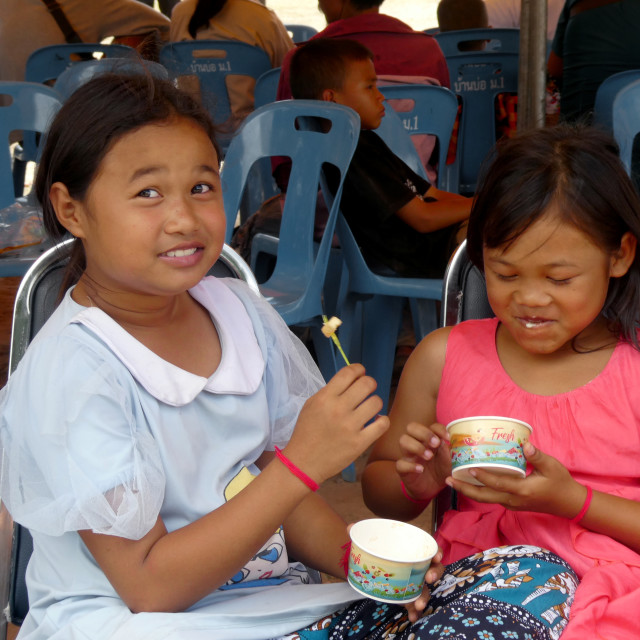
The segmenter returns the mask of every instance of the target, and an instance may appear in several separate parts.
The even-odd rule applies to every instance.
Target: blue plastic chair
[[[52,83],[68,67],[80,61],[86,61],[90,58],[98,59],[97,56],[108,58],[114,57],[123,58],[140,59],[138,52],[129,46],[117,44],[83,43],[75,44],[57,44],[40,48],[33,52],[27,60],[25,68],[25,80],[29,82]]]
[[[442,188],[467,195],[475,193],[481,165],[496,143],[496,127],[495,104],[498,94],[505,93],[518,94],[518,77],[519,57],[517,53],[504,53],[480,51],[446,57],[453,92],[462,100],[462,112],[458,134],[458,142],[455,162],[445,167],[445,171],[440,176]]]
[[[266,105],[249,115],[231,142],[223,166],[221,176],[225,209],[227,216],[227,242],[229,242],[237,213],[251,167],[262,157],[285,156],[292,159],[292,170],[283,212],[274,271],[267,281],[259,285],[261,292],[289,325],[310,326],[320,368],[327,380],[337,369],[332,342],[322,335],[323,289],[343,181],[357,143],[360,131],[359,116],[349,108],[331,103],[301,100],[287,100]],[[330,210],[323,237],[316,248],[314,241],[314,228],[318,185],[322,185]],[[326,163],[339,169],[340,178],[334,200],[324,184],[323,167]],[[317,129],[318,118],[330,122],[330,130],[325,132]]]
[[[198,76],[203,103],[211,114],[215,124],[229,130],[219,132],[218,139],[223,151],[227,148],[234,132],[234,128],[226,83],[226,78],[230,75],[249,76],[256,80],[264,73],[272,68],[268,54],[261,48],[236,41],[199,40],[170,43],[164,45],[160,51],[159,60],[170,72],[177,76]]]
[[[10,96],[12,100],[10,105],[0,106],[0,138],[5,146],[0,149],[0,209],[13,205],[22,192],[16,193],[12,168],[12,158],[9,143],[9,134],[13,131],[37,132],[42,134],[46,132],[51,121],[61,106],[62,101],[54,90],[41,84],[22,82],[0,82],[0,95]],[[43,245],[37,245],[16,251],[0,254],[0,276],[22,276],[34,260],[43,250]]]
[[[296,43],[305,42],[318,33],[316,29],[310,26],[297,24],[286,24],[285,27],[289,33],[292,39]]]
[[[62,72],[55,82],[54,87],[63,100],[68,99],[78,88],[98,75],[108,73],[114,73],[126,75],[141,74],[149,74],[157,78],[169,80],[169,72],[163,65],[149,61],[138,61],[125,58],[104,58],[104,59],[81,62],[72,65]]]
[[[360,129],[359,116],[350,109],[336,104],[317,101],[289,100],[272,103],[259,108],[247,118],[229,146],[221,176],[227,223],[227,243],[230,238],[244,190],[255,164],[274,155],[291,157],[292,170],[283,213],[279,238],[258,233],[253,239],[253,246],[261,242],[269,254],[277,256],[272,276],[260,285],[260,290],[289,325],[309,326],[320,369],[327,380],[338,370],[332,343],[321,334],[321,315],[328,311],[323,304],[323,291],[329,266],[333,233],[343,181],[358,140]],[[314,243],[314,229],[317,193],[320,184],[329,208],[329,215],[322,240]],[[325,162],[339,169],[340,179],[334,200],[325,184],[322,169]],[[313,120],[318,118],[329,120],[332,128],[326,133],[319,131]],[[342,474],[346,480],[355,481],[355,467],[352,463]]]
[[[613,131],[613,107],[614,101],[620,90],[624,88],[636,80],[640,79],[640,69],[633,69],[620,72],[612,75],[605,79],[598,88],[595,99],[593,117],[593,124],[601,126],[612,133]]]
[[[28,58],[25,67],[25,81],[52,85],[63,71],[81,61],[114,57],[119,58],[140,59],[137,51],[129,46],[117,44],[84,43],[46,45],[45,46],[35,50]],[[27,162],[35,160],[37,142],[34,135],[28,134],[23,141],[22,147],[17,150],[14,171],[14,183],[17,188],[24,183],[25,169]]]
[[[633,167],[632,162],[634,143],[640,131],[640,78],[626,86],[617,93],[613,103],[613,135],[620,148],[620,157],[629,176],[635,178],[633,170],[638,171],[638,167]]]
[[[445,167],[448,148],[457,112],[458,105],[456,97],[449,89],[433,85],[419,85],[395,85],[381,86],[380,89],[387,100],[410,100],[414,104],[409,110],[396,112],[401,119],[403,127],[409,135],[428,134],[436,136],[438,140],[438,167]],[[406,139],[397,133],[397,120],[391,116],[391,110],[387,108],[387,113],[383,119],[381,125],[376,131],[385,141],[387,145],[415,171],[426,178],[423,165],[416,152],[413,156],[409,149],[404,149]],[[416,156],[418,160],[418,167],[414,167]],[[416,148],[411,143],[414,153]]]
[[[520,29],[516,28],[484,28],[470,29],[440,32],[433,34],[441,48],[445,57],[467,53],[459,48],[462,43],[472,41],[482,40],[486,41],[484,52],[519,53]]]

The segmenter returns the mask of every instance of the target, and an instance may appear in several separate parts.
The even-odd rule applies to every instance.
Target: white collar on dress
[[[203,390],[218,394],[250,395],[256,391],[261,382],[265,367],[262,351],[257,341],[251,320],[242,302],[222,281],[209,276],[189,291],[192,297],[208,310],[219,334],[222,352],[222,359],[216,371],[208,378],[190,373],[166,361],[142,344],[103,311],[95,307],[83,307],[72,302],[83,310],[71,317],[70,322],[83,324],[107,344],[139,383],[155,398],[167,404],[181,406],[188,404]]]

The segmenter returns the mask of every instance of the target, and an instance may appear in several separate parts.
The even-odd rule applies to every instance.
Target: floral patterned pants
[[[431,640],[445,638],[452,640],[557,640],[566,626],[578,579],[574,572],[563,560],[546,550],[530,546],[510,546],[490,549],[451,564],[439,582],[434,585],[429,603],[422,617],[415,623],[410,623],[403,606],[366,599],[356,602],[337,614],[318,621],[310,627],[287,636],[286,640]]]

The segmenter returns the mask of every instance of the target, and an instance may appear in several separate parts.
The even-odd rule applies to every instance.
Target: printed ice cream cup
[[[426,532],[419,528],[403,522],[376,518],[361,521],[353,525],[350,530],[351,544],[348,571],[348,583],[359,593],[375,600],[388,603],[406,603],[417,599],[422,592],[425,575],[438,549],[436,541]]]
[[[526,462],[523,451],[523,446],[529,439],[532,429],[530,425],[522,421],[506,417],[492,416],[477,416],[455,420],[446,426],[449,436],[452,461],[452,474],[454,478],[477,485],[483,484],[468,473],[470,469],[481,468],[494,473],[516,475],[524,478],[526,471]]]

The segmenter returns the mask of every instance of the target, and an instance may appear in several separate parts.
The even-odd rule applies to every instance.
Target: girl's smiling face
[[[593,325],[598,337],[603,326],[600,315],[605,302],[611,277],[620,277],[626,273],[635,255],[635,240],[631,234],[624,234],[619,251],[612,256],[602,250],[587,234],[556,216],[553,204],[546,214],[527,229],[512,243],[506,247],[484,248],[484,263],[489,301],[496,315],[517,344],[528,352],[536,354],[549,354],[571,345],[571,340]]]
[[[114,143],[103,159],[83,202],[70,199],[68,205],[55,207],[59,219],[84,245],[87,263],[85,275],[95,288],[110,296],[141,294],[148,296],[168,296],[178,294],[193,286],[204,276],[220,254],[225,234],[225,219],[216,151],[205,131],[191,120],[176,116],[168,121],[146,125],[124,135]],[[52,192],[64,186],[58,183],[52,187]]]

